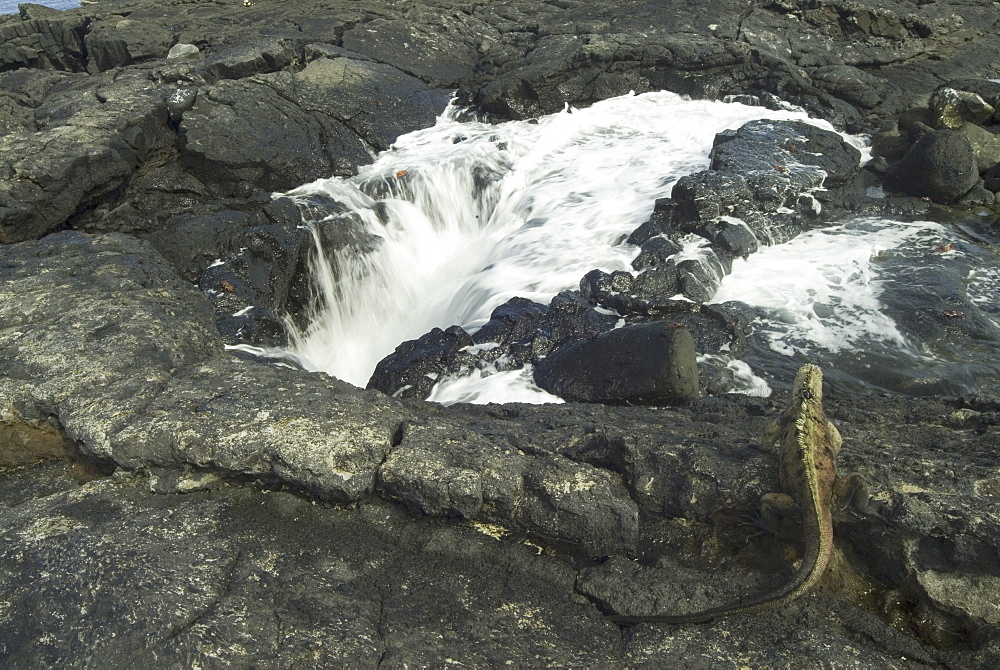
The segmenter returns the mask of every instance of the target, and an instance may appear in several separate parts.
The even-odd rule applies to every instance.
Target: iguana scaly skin
[[[724,615],[740,613],[746,614],[780,606],[804,594],[817,584],[827,568],[833,549],[832,499],[852,490],[856,501],[867,503],[867,489],[857,474],[838,479],[835,460],[842,441],[838,430],[825,416],[822,405],[822,373],[819,367],[808,363],[798,371],[794,384],[791,404],[765,437],[765,443],[780,439],[780,479],[783,489],[797,502],[802,517],[804,549],[801,565],[793,579],[780,589],[740,603],[717,607],[687,614],[668,614],[641,616],[611,615],[610,619],[619,623],[702,623]]]

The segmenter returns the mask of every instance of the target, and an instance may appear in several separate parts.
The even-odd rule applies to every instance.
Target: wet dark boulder
[[[597,309],[576,291],[564,291],[553,298],[548,306],[521,298],[514,298],[494,310],[489,321],[472,336],[476,344],[483,345],[498,343],[509,350],[512,356],[511,363],[535,362],[544,338],[550,348],[579,340],[612,329],[620,317]],[[535,354],[525,358],[533,349]]]
[[[640,252],[633,260],[631,264],[634,269],[638,271],[661,264],[681,250],[683,246],[669,237],[670,227],[665,215],[670,200],[666,197],[655,200],[653,212],[649,219],[631,233],[628,239],[628,243],[640,246]]]
[[[821,171],[823,186],[836,187],[849,182],[857,173],[860,152],[849,144],[838,134],[801,121],[783,121],[757,120],[748,122],[735,131],[726,131],[717,136],[713,146],[711,166],[713,170],[738,172],[750,175],[748,182],[752,188],[757,188],[757,182],[763,175],[774,176],[773,171],[785,175],[803,189],[812,187],[810,176],[817,173],[806,170],[783,172],[780,167],[788,168],[792,164],[817,168]],[[760,200],[760,193],[754,192],[755,197]]]
[[[754,200],[752,191],[747,181],[747,175],[739,173],[735,170],[721,170],[714,168],[681,177],[673,187],[670,199],[656,206],[666,215],[667,220],[674,224],[680,231],[689,232],[695,228],[698,223],[713,221],[722,215],[733,215],[743,210]]]
[[[746,257],[763,246],[787,241],[823,216],[857,206],[868,199],[863,188],[866,179],[859,169],[860,152],[835,133],[801,121],[758,120],[716,135],[709,169],[681,177],[674,185],[670,198],[657,199],[649,220],[634,230],[627,242],[642,246],[632,266],[645,271],[668,262],[674,264],[679,292],[698,303],[710,300],[735,258]]]
[[[306,290],[297,284],[305,281],[296,272],[301,248],[313,242],[305,229],[299,208],[289,198],[279,198],[256,210],[245,214],[240,212],[219,212],[232,218],[217,229],[215,250],[218,255],[199,275],[199,285],[215,306],[219,333],[227,344],[249,343],[260,346],[286,346],[287,340],[283,319],[290,311],[290,294]]]
[[[942,204],[954,204],[972,189],[979,179],[973,146],[965,136],[951,129],[940,129],[925,133],[887,173],[886,180],[891,187],[909,195],[928,198]]]
[[[419,338],[401,343],[394,352],[379,362],[368,383],[367,388],[381,391],[390,396],[404,398],[426,398],[439,377],[453,368],[456,360],[464,348],[472,346],[474,341],[460,326],[452,326],[445,330],[435,328]]]
[[[342,264],[345,259],[357,258],[375,251],[382,242],[382,238],[369,232],[363,220],[356,212],[343,211],[347,208],[335,200],[325,196],[316,195],[297,201],[300,207],[303,224],[297,239],[297,246],[290,252],[292,257],[288,271],[290,275],[286,282],[281,284],[288,289],[280,295],[276,296],[274,300],[301,330],[305,330],[317,310],[322,308],[321,299],[322,291],[317,282],[319,263],[324,262],[335,282],[339,282],[344,270]]]
[[[548,314],[549,310],[546,305],[524,298],[515,297],[494,309],[488,322],[479,328],[474,335],[474,339],[477,344],[496,343],[508,343],[517,342],[531,337],[538,329],[539,325]]]
[[[633,312],[636,306],[630,297],[633,292],[634,277],[631,273],[624,271],[615,271],[611,273],[607,273],[600,270],[591,270],[580,280],[580,293],[582,298],[591,302],[613,310],[621,314]]]
[[[538,363],[534,372],[535,381],[540,387],[565,399],[586,402],[598,402],[616,405],[673,405],[687,402],[698,395],[698,376],[694,339],[686,329],[661,321],[647,324],[628,326],[558,349]]]
[[[582,297],[592,303],[626,318],[636,317],[640,320],[665,318],[670,315],[697,310],[697,303],[678,297],[686,275],[674,263],[671,258],[647,267],[634,276],[629,272],[617,271],[610,274],[595,269],[585,275],[580,284]]]
[[[538,362],[555,349],[611,330],[620,319],[617,315],[599,309],[576,293],[567,291],[556,296],[548,306],[523,298],[513,298],[494,310],[489,321],[481,326],[471,337],[459,325],[443,330],[437,328],[415,340],[404,342],[378,364],[367,387],[393,396],[405,398],[427,398],[437,380],[446,374],[455,375],[465,374],[474,369],[515,370]]]

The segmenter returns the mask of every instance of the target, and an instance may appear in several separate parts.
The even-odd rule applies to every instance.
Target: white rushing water
[[[560,290],[577,287],[581,277],[595,267],[606,271],[628,269],[637,249],[620,242],[649,216],[655,199],[667,196],[678,178],[706,167],[716,133],[758,118],[807,119],[805,113],[707,101],[691,101],[666,91],[606,100],[584,110],[568,110],[533,121],[492,124],[458,121],[457,109],[447,109],[434,127],[405,135],[355,178],[318,180],[288,193],[304,201],[321,194],[351,206],[368,234],[382,238],[377,250],[369,254],[333,252],[316,270],[324,288],[321,308],[305,332],[293,331],[293,352],[309,366],[363,387],[378,362],[402,341],[415,338],[433,328],[458,324],[471,331],[489,319],[492,310],[516,295],[545,303]],[[511,385],[490,381],[493,390],[479,396],[468,388],[434,396],[438,399],[552,399],[534,388],[522,371]]]
[[[873,260],[883,251],[920,243],[927,238],[933,240],[931,246],[941,243],[942,225],[929,222],[904,223],[881,219],[860,219],[844,224],[807,232],[786,243],[763,249],[747,258],[734,261],[732,273],[724,278],[712,302],[717,303],[736,300],[765,309],[769,316],[755,323],[756,329],[765,333],[773,350],[786,355],[806,354],[819,348],[831,352],[862,349],[876,343],[910,351],[913,356],[921,355],[899,330],[895,322],[883,313],[879,298],[883,290],[883,280]]]
[[[575,287],[589,270],[627,270],[638,249],[622,241],[650,215],[655,199],[668,196],[677,178],[705,168],[715,134],[757,118],[801,119],[829,129],[825,122],[809,120],[804,113],[706,101],[693,101],[665,92],[609,99],[584,110],[568,110],[533,121],[494,125],[460,121],[458,111],[449,107],[434,127],[406,135],[356,177],[319,180],[288,193],[304,204],[331,197],[350,211],[327,214],[323,224],[349,233],[358,243],[339,249],[320,249],[313,272],[323,292],[305,332],[291,326],[292,354],[301,364],[364,387],[377,363],[403,341],[417,338],[433,328],[457,324],[472,332],[488,320],[492,310],[516,295],[546,303],[559,291]],[[787,356],[884,346],[918,359],[922,355],[880,309],[881,282],[875,261],[882,250],[928,243],[926,237],[940,237],[940,226],[866,219],[810,232],[737,261],[713,301],[738,300],[762,309],[768,315],[754,324],[773,350]],[[429,399],[440,402],[560,402],[532,384],[531,369],[505,370],[501,367],[473,370],[461,377],[438,379]],[[736,391],[766,395],[771,389],[743,362],[729,363]]]

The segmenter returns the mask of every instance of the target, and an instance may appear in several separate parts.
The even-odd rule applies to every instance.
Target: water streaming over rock
[[[636,248],[622,241],[650,215],[655,199],[668,196],[677,178],[705,168],[715,134],[757,118],[808,119],[804,113],[706,101],[692,101],[667,92],[612,98],[582,110],[571,109],[535,120],[494,125],[462,119],[461,111],[451,106],[433,127],[404,136],[355,177],[319,180],[287,194],[314,211],[316,251],[312,273],[320,290],[304,330],[289,324],[293,352],[305,365],[364,387],[376,364],[401,342],[456,323],[471,332],[488,320],[492,310],[516,295],[545,303],[559,291],[575,287],[589,270],[629,270]],[[756,255],[726,280],[717,300],[737,299],[771,310],[772,322],[764,325],[773,349],[789,356],[801,351],[802,342],[832,351],[870,339],[918,352],[879,311],[878,284],[868,263],[880,249],[906,243],[930,224],[848,234],[823,233],[822,244],[790,246],[804,253],[799,258]],[[513,371],[475,370],[462,379],[440,380],[430,399],[441,401],[554,401],[530,382],[530,369]],[[767,386],[750,380],[748,387],[759,393]],[[697,254],[694,245],[682,253]],[[822,264],[820,256],[837,260]],[[860,245],[855,237],[869,235]]]
[[[627,269],[636,249],[621,241],[649,215],[655,198],[667,196],[678,177],[706,167],[714,134],[756,118],[806,118],[804,113],[706,101],[690,101],[669,92],[613,98],[583,110],[569,110],[536,120],[495,125],[460,120],[459,109],[449,108],[434,127],[401,137],[392,148],[353,178],[319,180],[288,193],[306,205],[319,194],[345,205],[326,215],[323,225],[359,226],[372,251],[365,253],[358,244],[319,251],[314,273],[323,292],[305,331],[292,328],[293,350],[310,365],[363,387],[377,362],[402,341],[416,337],[433,328],[459,324],[471,330],[486,321],[493,309],[515,295],[545,302],[562,289],[575,288],[586,271]]]

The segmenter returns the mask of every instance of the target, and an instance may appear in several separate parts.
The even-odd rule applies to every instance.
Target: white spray
[[[353,210],[369,235],[381,240],[373,252],[360,255],[356,249],[318,253],[314,275],[322,294],[306,330],[291,329],[292,352],[309,366],[363,387],[377,363],[401,342],[418,337],[432,328],[459,324],[472,332],[488,319],[493,309],[516,295],[545,303],[560,290],[577,287],[580,278],[591,269],[626,270],[637,249],[621,242],[648,217],[656,198],[668,196],[678,177],[706,168],[714,134],[757,118],[808,120],[803,113],[707,101],[691,101],[671,93],[662,92],[610,99],[583,110],[568,110],[536,120],[495,125],[458,121],[456,110],[449,108],[432,128],[408,134],[354,178],[319,180],[288,193],[304,201],[317,194],[328,195]],[[530,387],[528,401],[543,398]],[[809,121],[828,129],[826,122]]]

